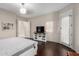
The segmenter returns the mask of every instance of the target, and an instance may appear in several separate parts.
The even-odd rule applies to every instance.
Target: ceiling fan
[[[23,6],[25,6],[25,3],[21,3],[20,13],[22,14],[26,14],[27,13],[27,9]]]

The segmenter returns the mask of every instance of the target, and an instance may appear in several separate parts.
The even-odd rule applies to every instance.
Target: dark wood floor
[[[75,51],[61,44],[53,42],[47,42],[45,43],[39,42],[38,47],[37,55],[35,56],[65,56],[68,51],[75,52]]]

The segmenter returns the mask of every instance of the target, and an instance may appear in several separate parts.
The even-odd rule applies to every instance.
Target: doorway
[[[61,23],[60,28],[61,26],[60,31],[60,35],[61,33],[60,38],[60,43],[65,45],[71,48],[73,48],[73,28],[72,19],[72,15],[68,14],[69,15],[66,15],[61,18],[61,22],[59,23]]]
[[[18,26],[17,27],[19,28],[17,29],[18,31],[17,35],[18,34],[17,36],[20,37],[26,37],[30,38],[30,22],[28,21],[24,21],[18,20],[18,24],[17,22]]]

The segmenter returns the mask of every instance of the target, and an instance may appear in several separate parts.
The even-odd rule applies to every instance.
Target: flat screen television
[[[36,32],[39,33],[44,33],[44,29],[45,31],[44,26],[37,26],[36,28]]]

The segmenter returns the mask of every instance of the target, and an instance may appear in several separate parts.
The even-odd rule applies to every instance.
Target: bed
[[[0,56],[32,56],[37,54],[37,44],[39,44],[35,41],[23,38],[19,37],[14,37],[14,38],[0,39]]]

